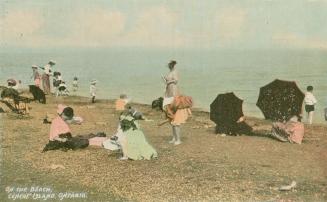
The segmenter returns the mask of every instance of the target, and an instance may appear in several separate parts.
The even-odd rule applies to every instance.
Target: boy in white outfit
[[[96,85],[97,81],[96,80],[92,80],[91,82],[90,89],[90,93],[92,101],[92,103],[95,103],[96,89]]]
[[[307,113],[307,120],[308,124],[312,124],[313,116],[315,108],[315,103],[316,105],[317,101],[312,92],[313,90],[313,86],[307,86],[307,93],[306,91],[304,100],[305,106],[305,110]]]

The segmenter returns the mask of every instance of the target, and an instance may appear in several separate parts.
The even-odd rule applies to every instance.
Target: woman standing
[[[33,74],[32,77],[34,80],[34,82],[35,86],[40,87],[41,76],[40,75],[38,71],[38,66],[36,65],[32,65]]]
[[[54,61],[50,60],[47,65],[46,65],[42,68],[43,67],[39,67],[41,68],[45,71],[44,72],[42,76],[42,84],[43,90],[45,94],[49,94],[51,93],[50,82],[50,76],[52,71],[51,68],[53,66],[56,64]]]
[[[176,69],[175,66],[177,63],[176,61],[172,60],[172,61],[168,63],[168,67],[170,71],[169,72],[163,79],[166,84],[166,89],[165,96],[166,98],[173,97],[177,96],[179,94],[177,86],[178,80],[178,74]]]
[[[181,124],[185,123],[187,119],[191,113],[190,107],[180,107],[181,100],[185,100],[183,96],[179,96],[179,91],[177,86],[178,80],[178,75],[175,66],[177,63],[176,61],[172,60],[168,65],[170,72],[162,79],[165,81],[166,85],[166,90],[163,103],[163,108],[166,113],[166,115],[172,127],[172,140],[168,142],[175,145],[177,145],[181,144],[180,129]]]

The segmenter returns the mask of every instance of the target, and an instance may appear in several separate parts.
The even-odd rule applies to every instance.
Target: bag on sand
[[[324,111],[325,120],[327,121],[327,108],[325,108]]]

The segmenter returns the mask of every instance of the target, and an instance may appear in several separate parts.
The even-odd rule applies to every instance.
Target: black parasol
[[[260,88],[260,93],[256,105],[260,108],[263,113],[265,118],[275,121],[284,121],[290,118],[295,115],[300,115],[302,111],[302,105],[304,97],[304,93],[298,88],[297,84],[293,81],[285,81],[276,79],[272,82]]]
[[[215,100],[211,103],[210,108],[210,120],[211,120],[217,124],[219,124],[234,123],[239,120],[240,117],[244,116],[242,109],[242,105],[243,101],[239,98],[232,92],[228,93],[222,94],[220,94],[217,96]]]

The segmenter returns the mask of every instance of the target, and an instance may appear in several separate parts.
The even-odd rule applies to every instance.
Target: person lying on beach
[[[274,122],[272,125],[271,133],[270,135],[274,138],[278,140],[283,142],[287,142],[301,144],[304,136],[304,124],[300,121],[300,117],[298,116],[293,116],[286,122]]]
[[[119,160],[125,160],[129,159],[134,160],[150,160],[158,157],[156,150],[148,143],[143,132],[140,128],[135,118],[127,112],[122,114],[119,119],[119,125],[116,134],[109,139],[103,142],[104,148],[111,150],[121,150],[123,155]]]
[[[242,116],[235,122],[225,122],[227,123],[218,124],[216,127],[216,134],[222,134],[223,136],[228,135],[236,136],[239,135],[253,135],[253,131],[252,127],[248,125],[245,121],[245,117],[243,116]]]

